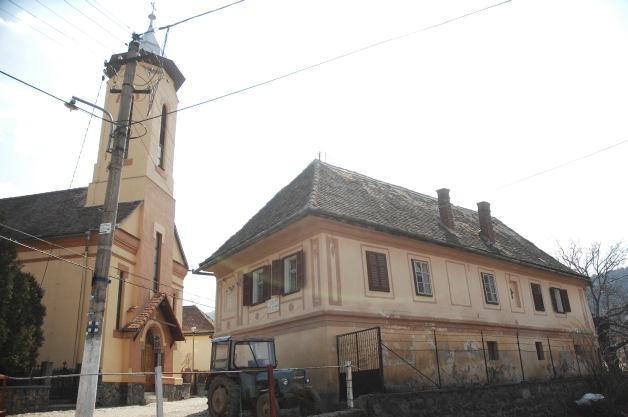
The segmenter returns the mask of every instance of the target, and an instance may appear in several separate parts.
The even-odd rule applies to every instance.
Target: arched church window
[[[158,164],[162,169],[164,166],[164,155],[165,141],[167,125],[166,123],[167,119],[167,109],[164,103],[162,107],[161,122],[160,137],[159,141],[158,158]]]

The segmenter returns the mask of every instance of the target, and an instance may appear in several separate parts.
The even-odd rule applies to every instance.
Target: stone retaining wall
[[[36,412],[43,412],[48,411],[50,385],[38,385],[36,386],[7,386],[6,389],[5,409],[8,415]]]
[[[585,378],[576,379],[532,382],[495,386],[487,386],[439,390],[397,394],[373,394],[362,396],[356,400],[355,407],[363,410],[370,417],[421,417],[425,416],[436,417],[513,417],[517,416],[538,417],[553,417],[561,415],[574,406],[573,401],[580,399],[586,392],[596,392],[592,380]]]
[[[96,406],[101,407],[107,407],[125,405],[139,405],[144,396],[144,384],[132,383],[125,383],[103,382],[98,387],[97,391]]]

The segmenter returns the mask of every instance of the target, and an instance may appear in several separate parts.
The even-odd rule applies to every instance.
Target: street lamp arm
[[[113,139],[113,127],[114,123],[113,118],[110,112],[109,112],[103,108],[79,98],[72,95],[72,100],[68,103],[66,103],[66,107],[73,109],[79,109],[75,106],[75,102],[78,101],[94,108],[102,111],[106,115],[107,115],[110,121],[110,131],[109,138],[107,146],[107,152],[111,153],[111,142]]]

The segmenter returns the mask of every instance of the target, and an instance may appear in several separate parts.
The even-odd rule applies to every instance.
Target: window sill
[[[286,296],[294,294],[300,292],[300,290],[294,290],[296,291],[286,292],[281,294],[282,296]]]
[[[416,295],[418,296],[425,297],[433,297],[433,294],[421,293],[417,293]]]

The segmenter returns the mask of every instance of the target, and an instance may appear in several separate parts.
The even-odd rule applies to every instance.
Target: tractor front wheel
[[[212,417],[238,417],[240,410],[240,398],[238,385],[231,379],[224,375],[219,375],[213,379],[209,386],[208,393],[207,392],[209,415]]]
[[[271,413],[270,408],[271,403],[270,398],[268,392],[260,396],[257,401],[256,408],[256,417],[271,417]],[[275,406],[277,413],[277,417],[279,414],[279,403],[275,397]]]

